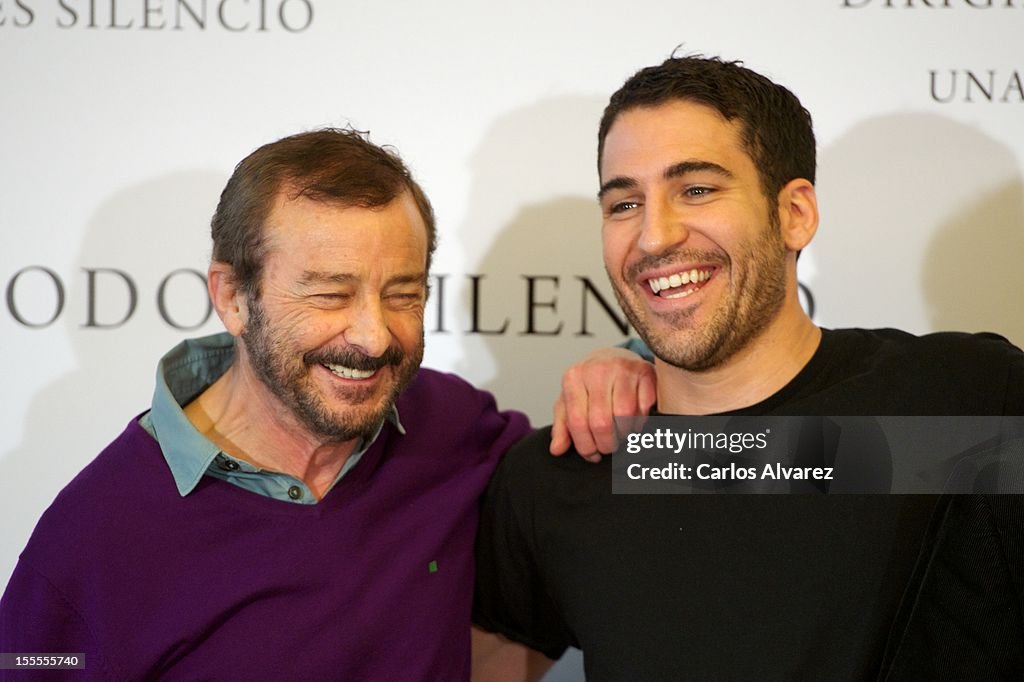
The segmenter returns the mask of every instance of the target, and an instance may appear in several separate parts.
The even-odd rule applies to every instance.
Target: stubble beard
[[[327,442],[340,442],[371,437],[378,429],[393,407],[398,397],[414,378],[422,361],[424,346],[422,333],[415,349],[408,355],[392,344],[380,357],[374,358],[350,349],[319,349],[307,352],[296,361],[296,349],[291,346],[286,335],[272,331],[262,303],[250,302],[248,323],[241,335],[252,368],[257,377],[309,433]],[[330,408],[310,374],[312,366],[325,363],[337,364],[360,370],[382,370],[389,367],[394,376],[385,396],[374,407],[363,404],[375,399],[376,386],[337,388],[335,396],[349,404],[340,408]]]
[[[782,240],[777,210],[772,210],[767,226],[754,241],[743,246],[733,259],[718,253],[685,251],[646,258],[632,265],[625,281],[609,275],[618,302],[633,327],[658,358],[669,364],[691,372],[703,372],[719,367],[742,350],[762,333],[776,317],[786,297],[785,245]],[[657,324],[652,323],[646,305],[630,287],[642,270],[683,261],[711,262],[728,267],[733,293],[726,301],[722,302],[703,328],[693,328],[696,306],[657,317]]]

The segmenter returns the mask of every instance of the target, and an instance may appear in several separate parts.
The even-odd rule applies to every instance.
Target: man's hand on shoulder
[[[563,455],[573,444],[581,456],[591,462],[601,461],[601,453],[612,453],[617,445],[614,416],[634,416],[647,414],[656,401],[656,388],[654,366],[633,352],[620,348],[605,348],[594,351],[582,361],[570,367],[563,375],[561,393],[555,404],[550,450],[553,455]]]

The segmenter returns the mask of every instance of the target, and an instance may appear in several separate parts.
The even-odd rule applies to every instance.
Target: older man
[[[1020,677],[1024,647],[1020,591],[1020,505],[1013,499],[981,503],[930,496],[612,495],[610,461],[594,467],[549,457],[546,431],[513,448],[491,482],[481,523],[476,620],[481,626],[556,659],[569,645],[582,648],[588,677],[604,680],[744,679],[870,680],[881,673],[927,680],[939,675]],[[809,115],[790,91],[733,62],[683,56],[637,72],[610,100],[600,125],[598,151],[605,265],[623,310],[655,355],[658,413],[680,415],[1024,415],[1024,354],[999,336],[944,333],[917,337],[895,330],[821,330],[804,314],[797,296],[796,259],[818,229],[814,138]],[[491,642],[497,660],[515,648],[499,638]]]
[[[330,129],[292,136],[267,145],[242,160],[229,180],[212,221],[213,260],[208,273],[209,295],[228,333],[184,342],[161,360],[152,408],[136,420],[64,490],[39,522],[0,603],[0,652],[84,654],[87,677],[122,679],[460,679],[468,676],[473,553],[480,495],[500,456],[530,429],[522,414],[497,411],[492,397],[452,375],[420,369],[427,276],[436,240],[432,206],[400,160],[356,132]]]

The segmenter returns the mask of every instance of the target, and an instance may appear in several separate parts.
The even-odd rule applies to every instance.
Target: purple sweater
[[[529,431],[525,416],[497,411],[492,398],[455,377],[424,369],[397,402],[407,434],[402,436],[389,424],[356,466],[316,506],[295,505],[263,497],[207,476],[187,497],[180,497],[157,443],[135,421],[64,489],[37,525],[0,603],[0,653],[83,652],[89,678],[234,679],[455,680],[469,677],[469,632],[473,575],[473,543],[478,521],[478,500],[501,454]],[[82,671],[69,671],[71,678],[82,679]]]

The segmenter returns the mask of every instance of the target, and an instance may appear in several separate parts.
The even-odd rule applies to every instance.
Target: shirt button
[[[288,490],[288,496],[293,500],[297,500],[299,499],[304,495],[300,487],[292,485]]]
[[[220,466],[223,470],[230,471],[236,471],[239,469],[239,465],[235,460],[226,459],[220,462]]]

